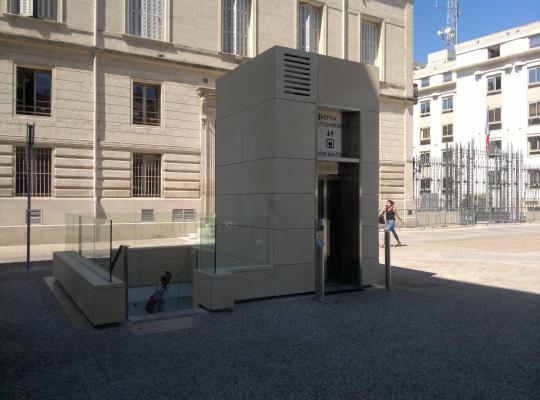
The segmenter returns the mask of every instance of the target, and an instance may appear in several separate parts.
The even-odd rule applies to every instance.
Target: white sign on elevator
[[[318,155],[324,157],[342,157],[342,115],[340,112],[326,111],[319,110],[318,115]]]

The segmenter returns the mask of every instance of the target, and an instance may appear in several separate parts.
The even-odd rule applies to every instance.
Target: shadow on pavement
[[[28,273],[22,264],[0,265],[0,372],[3,382],[0,388],[0,398],[109,399],[213,398],[346,399],[531,399],[540,397],[540,295],[442,279],[430,273],[394,267],[394,291],[372,290],[334,295],[324,304],[302,297],[239,304],[229,313],[192,315],[189,324],[181,324],[181,329],[136,336],[124,325],[102,330],[77,331],[42,278],[51,274],[51,265],[38,265]]]

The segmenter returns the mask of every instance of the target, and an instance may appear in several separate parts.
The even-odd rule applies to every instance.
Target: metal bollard
[[[125,319],[127,320],[128,319],[129,291],[128,293],[129,287],[129,283],[128,270],[129,266],[128,265],[128,252],[129,246],[125,245],[123,247],[124,264],[123,262],[124,271],[125,295]]]
[[[387,291],[391,291],[392,290],[391,279],[391,265],[390,242],[390,232],[386,230],[384,232],[385,260],[385,286]]]
[[[316,265],[315,288],[315,298],[317,301],[324,302],[325,298],[325,265],[324,242],[324,219],[320,219],[316,221],[315,227],[316,229]]]

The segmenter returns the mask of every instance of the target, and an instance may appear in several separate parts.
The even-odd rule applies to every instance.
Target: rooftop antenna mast
[[[455,47],[457,43],[457,24],[460,13],[459,4],[459,0],[448,0],[446,8],[447,10],[447,18],[446,25],[442,29],[437,32],[438,36],[442,39],[445,44],[448,51],[448,59],[455,59]],[[436,1],[436,7],[439,8],[438,1]]]

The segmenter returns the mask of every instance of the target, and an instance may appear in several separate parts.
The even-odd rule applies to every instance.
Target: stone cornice
[[[31,43],[36,45],[61,48],[62,50],[81,51],[91,53],[141,59],[148,62],[170,65],[178,65],[186,68],[209,71],[210,70],[223,73],[231,70],[231,68],[214,66],[207,64],[149,56],[127,51],[117,50],[62,41],[30,37],[22,35],[0,32],[0,41],[10,41],[24,44]],[[208,56],[218,59],[227,59],[227,61],[240,63],[244,60],[237,57],[231,56],[216,52],[208,52]],[[186,48],[172,45],[182,50]]]

